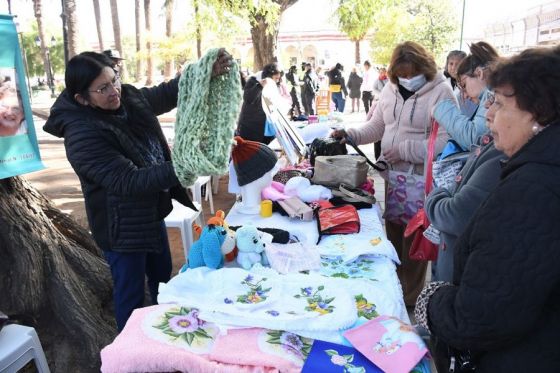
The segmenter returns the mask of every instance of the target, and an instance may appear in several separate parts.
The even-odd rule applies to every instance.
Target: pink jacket
[[[431,119],[430,114],[435,104],[442,100],[448,99],[455,100],[451,87],[447,84],[442,74],[438,73],[434,79],[428,82],[416,93],[404,101],[398,90],[398,86],[390,82],[385,86],[381,93],[380,98],[371,118],[361,128],[351,128],[346,131],[351,138],[358,144],[367,144],[381,140],[381,149],[388,149],[398,146],[400,158],[404,161],[389,165],[392,170],[405,171],[410,169],[410,164],[414,164],[415,173],[422,174],[427,151],[427,141],[431,128]],[[448,139],[447,132],[440,126],[435,147],[435,154],[440,153]],[[382,155],[379,160],[384,160]]]

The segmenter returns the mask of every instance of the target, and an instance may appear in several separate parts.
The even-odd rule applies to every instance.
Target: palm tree
[[[78,30],[79,28],[78,23],[78,19],[76,11],[76,4],[75,0],[65,0],[62,2],[63,6],[63,11],[66,17],[67,32],[68,48],[68,57],[69,59],[78,54],[79,37]]]
[[[200,17],[200,5],[198,0],[193,0],[194,13],[195,19],[195,25],[196,31],[195,30],[196,37],[197,57],[199,60],[202,56],[201,46],[202,40],[201,15]]]
[[[52,81],[51,73],[49,67],[49,60],[47,56],[47,50],[45,41],[46,39],[43,22],[42,13],[42,4],[41,0],[33,0],[33,4],[35,19],[36,17],[37,25],[38,35],[40,39],[40,43],[41,55],[48,83]]]
[[[173,10],[174,0],[165,0],[164,7],[165,7],[166,25],[166,37],[171,39],[172,34],[173,14]],[[165,78],[169,78],[172,76],[174,68],[173,67],[173,60],[166,60],[164,66],[164,74]]]
[[[99,0],[93,0],[94,11],[95,15],[97,31],[99,46],[99,50],[102,51],[105,49],[104,46],[102,30],[103,29],[102,25],[102,21],[100,9]]]
[[[140,81],[143,73],[143,60],[141,56],[142,46],[141,8],[141,0],[135,0],[135,17],[136,39],[136,72],[135,79],[138,83]]]
[[[151,37],[152,39],[151,30],[151,17],[150,0],[144,0],[145,25],[147,36],[146,44],[147,56],[147,67],[146,76],[147,76],[145,85],[149,86],[153,84],[153,67],[152,48],[152,44]]]
[[[114,37],[115,49],[117,49],[122,57],[124,57],[121,40],[120,25],[118,10],[117,4],[117,0],[110,0],[111,11],[113,27]],[[122,65],[120,70],[121,76],[125,76],[125,64],[123,60]]]

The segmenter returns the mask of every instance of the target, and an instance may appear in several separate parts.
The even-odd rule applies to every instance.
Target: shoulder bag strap
[[[439,126],[438,122],[432,119],[432,127],[430,135],[428,141],[428,147],[426,171],[425,191],[426,197],[432,189],[433,181],[433,177],[432,170],[433,164],[435,143]]]
[[[387,163],[384,161],[380,161],[376,163],[373,163],[363,152],[355,143],[353,139],[349,136],[347,135],[346,137],[347,143],[351,145],[356,151],[359,155],[365,158],[367,163],[376,170],[380,172],[387,171],[388,167]]]

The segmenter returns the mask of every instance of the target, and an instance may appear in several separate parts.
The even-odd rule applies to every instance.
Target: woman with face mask
[[[485,116],[486,112],[485,103],[487,99],[487,80],[493,64],[499,57],[497,52],[492,46],[485,42],[478,42],[470,46],[470,54],[462,60],[457,68],[457,84],[464,98],[467,98],[479,105],[472,115],[469,116],[457,106],[455,100],[445,100],[437,104],[434,109],[433,115],[440,125],[444,127],[450,136],[463,150],[469,151],[472,145],[477,144],[481,136],[487,132]]]
[[[332,137],[339,138],[350,137],[357,145],[366,144],[381,140],[382,154],[379,159],[386,161],[391,170],[408,171],[413,165],[413,173],[423,175],[425,162],[430,160],[426,160],[428,136],[431,129],[431,121],[430,114],[433,107],[442,100],[455,100],[451,87],[446,83],[443,75],[437,71],[437,67],[433,57],[420,45],[414,42],[404,42],[396,47],[393,53],[388,71],[389,81],[382,90],[379,101],[370,120],[365,123],[362,127],[335,131]],[[413,238],[403,238],[405,226],[399,223],[386,220],[386,229],[388,237],[395,247],[402,263],[397,272],[403,288],[406,306],[413,306],[424,282],[427,263],[409,260],[409,250]],[[445,130],[439,129],[435,146],[435,154],[439,153],[448,139]]]

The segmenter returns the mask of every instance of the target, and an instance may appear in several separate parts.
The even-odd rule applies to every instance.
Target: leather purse
[[[409,220],[404,232],[404,236],[408,237],[414,234],[414,238],[409,251],[409,258],[413,260],[425,261],[428,260],[436,260],[438,255],[438,246],[432,242],[423,234],[430,224],[423,208],[420,208],[414,216]],[[435,140],[438,132],[439,124],[435,121],[432,122],[432,130],[428,144],[428,150],[425,187],[425,195],[428,195],[431,190],[433,181],[432,176],[432,161],[434,153]]]
[[[338,187],[342,182],[353,188],[361,186],[366,180],[369,167],[365,158],[361,156],[347,155],[339,155],[335,156],[316,156],[314,174],[312,180],[313,183],[323,185],[329,187]]]
[[[291,219],[297,219],[305,221],[309,221],[313,220],[313,209],[302,201],[297,197],[292,197],[287,199],[278,201],[278,203]]]
[[[360,230],[360,219],[356,208],[351,205],[341,205],[343,206],[329,207],[322,207],[317,210],[317,219],[319,236],[317,244],[319,243],[323,235],[348,234],[358,233]]]

